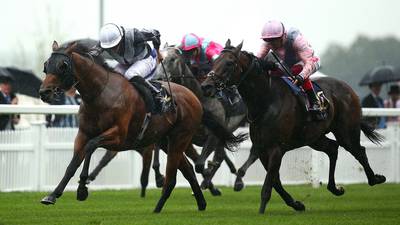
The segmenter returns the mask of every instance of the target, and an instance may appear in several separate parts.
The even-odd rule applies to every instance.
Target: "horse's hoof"
[[[234,186],[234,191],[238,192],[240,191],[244,188],[244,184],[243,181],[239,180],[236,180]]]
[[[78,186],[77,193],[77,200],[82,201],[86,200],[88,196],[88,188],[85,186]]]
[[[196,173],[202,173],[204,170],[204,166],[206,165],[202,164],[195,164],[195,169]]]
[[[198,210],[200,211],[204,211],[206,209],[206,205],[207,205],[205,201],[204,203],[200,203],[198,206]]]
[[[386,181],[386,177],[382,175],[376,174],[375,173],[374,179],[372,181],[368,181],[368,182],[370,186],[375,186],[373,185],[384,183]]]
[[[221,196],[222,195],[221,191],[217,188],[211,188],[213,189],[209,189],[212,195],[215,196]]]
[[[159,188],[163,187],[164,183],[164,176],[160,176],[156,178],[156,184],[157,188]]]
[[[141,190],[140,198],[141,196],[141,198],[145,198],[145,194],[146,196],[145,191],[146,193],[145,189],[143,190]]]
[[[328,186],[327,188],[330,192],[336,196],[340,196],[344,194],[345,192],[344,188],[340,186],[335,187],[337,186],[330,187]]]
[[[209,182],[205,180],[203,180],[200,186],[201,189],[204,190],[208,188],[209,186]]]
[[[303,203],[299,201],[295,201],[288,206],[290,206],[297,211],[305,211],[305,207]]]
[[[51,195],[44,197],[41,201],[42,204],[49,205],[51,204],[54,205],[56,201],[56,197]]]

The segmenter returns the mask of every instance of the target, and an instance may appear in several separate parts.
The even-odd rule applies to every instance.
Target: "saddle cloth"
[[[146,107],[147,112],[151,112],[153,115],[156,114],[160,114],[169,111],[172,107],[171,94],[164,88],[160,82],[156,81],[150,81],[154,87],[158,88],[158,93],[157,93],[147,84],[141,80],[139,79],[131,79],[130,82],[138,91],[144,100]]]
[[[310,105],[307,95],[302,87],[300,87],[294,84],[292,79],[286,76],[281,76],[280,78],[287,84],[292,92],[301,99],[305,99],[303,101],[306,107],[307,111],[309,111]],[[328,109],[329,105],[329,100],[326,98],[322,89],[318,84],[313,81],[312,80],[312,84],[315,91],[321,103],[322,109],[324,110]]]

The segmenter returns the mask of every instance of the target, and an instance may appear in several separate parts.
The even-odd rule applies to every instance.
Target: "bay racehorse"
[[[170,46],[166,45],[161,52],[163,59],[163,64],[159,65],[156,71],[156,76],[160,79],[166,80],[165,76],[169,77],[170,81],[184,86],[190,89],[200,100],[204,108],[213,113],[220,123],[225,125],[232,132],[237,129],[246,116],[246,107],[242,99],[238,98],[237,102],[230,104],[224,104],[222,100],[215,97],[204,96],[204,94],[200,83],[193,74],[188,65],[186,64],[180,49],[174,46]],[[204,174],[205,178],[202,184],[203,188],[209,187],[212,194],[220,194],[219,189],[214,189],[211,180],[223,161],[226,162],[231,172],[236,174],[236,168],[226,153],[223,145],[213,133],[206,129],[199,135],[195,136],[193,143],[203,147],[200,156],[196,159],[194,159],[196,172]],[[204,171],[204,166],[206,160],[213,151],[214,153],[213,161],[209,162],[209,168]]]
[[[146,190],[148,183],[150,169],[152,160],[153,152],[154,151],[154,157],[158,159],[158,151],[155,151],[155,145],[153,144],[143,148],[139,148],[135,149],[142,157],[142,169],[140,178],[141,188],[140,196],[145,197]],[[118,152],[112,151],[107,150],[103,157],[101,159],[96,167],[89,174],[87,181],[88,184],[95,180],[98,175],[103,168],[116,156]],[[59,48],[66,48],[75,42],[79,45],[80,51],[86,54],[99,42],[91,39],[77,39],[79,40],[70,41],[62,44]],[[159,165],[153,164],[153,169],[155,173],[156,187],[163,187],[164,176],[160,172]],[[111,58],[105,50],[101,54],[94,58],[95,61],[107,69],[114,72],[112,68],[111,68],[106,64],[104,58]]]
[[[67,184],[80,165],[84,161],[77,192],[77,199],[83,201],[88,197],[88,191],[86,186],[91,155],[99,147],[114,151],[120,151],[145,147],[158,142],[168,151],[166,175],[162,194],[153,212],[160,212],[176,184],[176,174],[178,168],[189,182],[194,194],[199,210],[204,210],[207,205],[196,178],[193,168],[184,155],[185,150],[190,146],[192,138],[199,128],[201,121],[206,120],[216,133],[220,133],[219,137],[224,140],[227,145],[235,143],[235,137],[218,124],[209,118],[204,118],[208,114],[203,112],[201,103],[193,93],[185,87],[172,83],[170,91],[176,103],[175,107],[162,114],[153,115],[142,138],[137,138],[141,133],[146,112],[146,106],[143,98],[135,87],[122,76],[105,69],[102,65],[97,64],[91,55],[80,51],[76,42],[65,48],[59,48],[58,44],[54,41],[52,55],[45,63],[44,70],[46,74],[39,93],[43,101],[50,102],[60,91],[67,90],[74,86],[82,96],[82,103],[78,112],[79,122],[78,132],[74,144],[74,154],[61,181],[52,193],[42,199],[42,204],[54,204],[57,198],[61,196]]]
[[[206,95],[212,95],[218,88],[222,88],[226,85],[236,85],[247,106],[250,120],[250,137],[253,144],[251,151],[257,155],[267,172],[261,193],[261,201],[259,212],[264,214],[268,201],[270,200],[272,188],[276,190],[288,206],[300,211],[305,210],[305,206],[299,201],[294,200],[290,194],[285,191],[281,183],[279,172],[282,158],[287,151],[307,145],[316,150],[325,152],[329,156],[330,164],[329,181],[328,185],[332,190],[340,193],[343,190],[337,190],[334,182],[334,173],[339,145],[351,153],[363,167],[367,177],[369,185],[384,183],[386,179],[383,175],[375,174],[369,164],[365,149],[360,143],[360,129],[373,142],[378,143],[383,139],[374,129],[361,119],[361,109],[359,99],[355,92],[345,82],[329,77],[323,77],[315,81],[322,89],[330,104],[328,111],[328,118],[323,121],[308,121],[309,115],[304,106],[280,77],[272,77],[262,70],[257,57],[251,54],[241,50],[243,42],[236,47],[232,46],[228,40],[223,51],[214,63],[212,70],[202,85]],[[337,140],[330,139],[324,135],[331,131]]]

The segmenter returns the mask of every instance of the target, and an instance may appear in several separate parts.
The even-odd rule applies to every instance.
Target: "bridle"
[[[239,51],[239,55],[236,54],[234,50],[225,48],[225,49],[221,51],[221,53],[220,57],[225,53],[230,53],[234,56],[235,60],[235,65],[233,70],[232,71],[233,73],[237,71],[241,74],[240,79],[236,86],[239,87],[248,76],[253,69],[254,69],[256,65],[256,61],[253,57],[251,60],[250,66],[243,73],[243,65],[239,64],[240,60],[239,58],[240,54],[244,54],[240,52]],[[214,69],[207,74],[207,77],[210,77],[215,83],[216,89],[220,91],[226,88],[226,84],[230,83],[231,81],[232,75],[228,76],[224,79],[220,78],[215,72]]]

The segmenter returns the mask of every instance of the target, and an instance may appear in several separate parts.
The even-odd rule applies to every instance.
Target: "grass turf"
[[[0,225],[16,224],[20,225],[25,224],[83,224],[87,225],[92,224],[112,225],[119,224],[169,224],[180,225],[199,224],[203,225],[214,224],[249,224],[253,225],[258,224],[321,224],[325,225],[336,224],[343,224],[350,225],[357,224],[370,225],[400,224],[400,184],[385,184],[371,187],[366,184],[345,185],[346,193],[340,197],[334,196],[323,187],[316,189],[306,185],[296,186],[285,186],[287,190],[295,199],[303,202],[306,206],[306,212],[296,212],[285,205],[276,192],[274,192],[265,214],[258,214],[261,187],[253,186],[245,188],[242,192],[237,193],[230,188],[222,188],[223,195],[219,197],[213,197],[206,191],[205,196],[207,203],[207,209],[201,212],[197,211],[195,200],[191,195],[191,191],[186,188],[176,188],[159,215],[152,212],[160,195],[160,189],[148,190],[146,198],[139,198],[139,190],[123,190],[91,191],[87,200],[83,202],[76,201],[76,192],[65,192],[55,205],[46,206],[38,202],[48,193],[24,192],[0,193]]]

